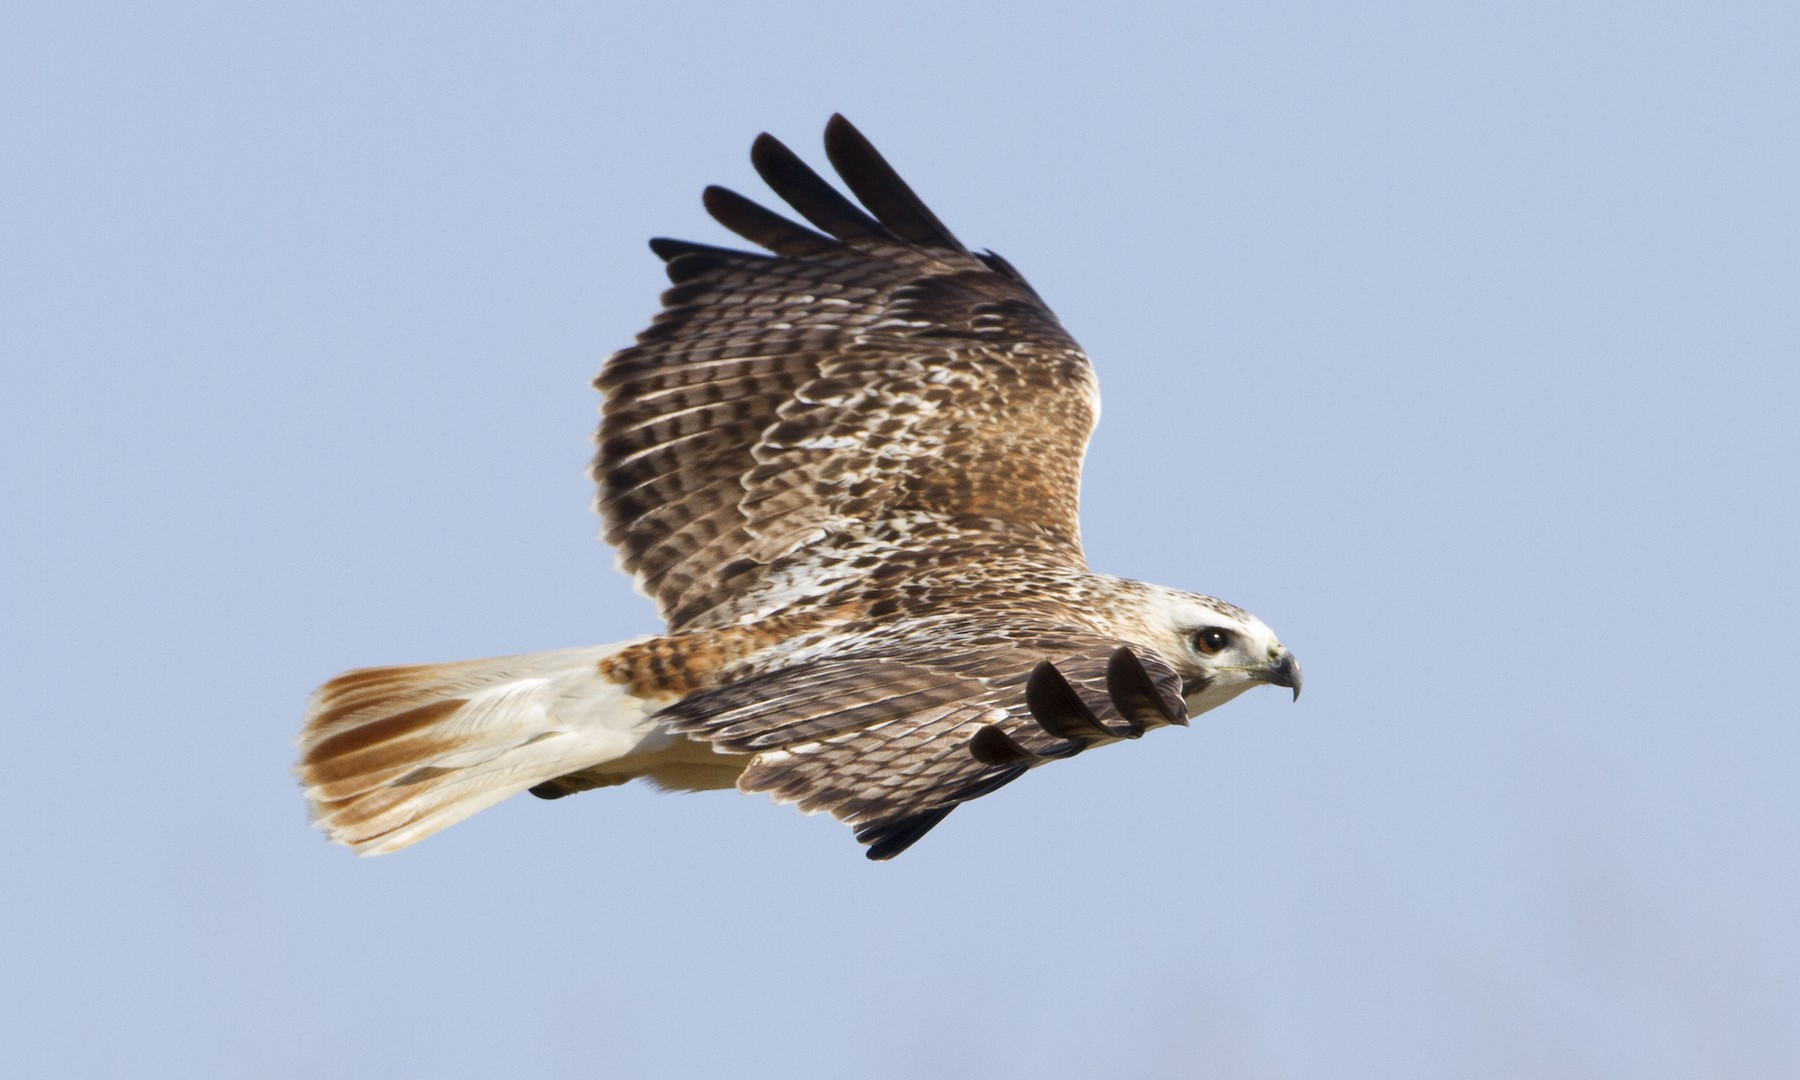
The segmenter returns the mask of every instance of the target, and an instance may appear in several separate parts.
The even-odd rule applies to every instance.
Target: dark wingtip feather
[[[1188,722],[1185,703],[1179,696],[1172,699],[1163,693],[1134,652],[1127,646],[1119,646],[1110,657],[1106,673],[1106,684],[1114,706],[1139,732],[1157,723],[1186,726]]]
[[[729,261],[711,253],[701,251],[680,253],[665,263],[665,271],[671,282],[677,285],[692,281],[697,278],[728,265]]]
[[[720,256],[731,256],[747,259],[765,259],[769,257],[759,253],[664,237],[655,237],[648,241],[650,249],[659,257],[666,261],[671,261],[685,254],[704,254]]]
[[[1027,705],[1033,717],[1046,732],[1073,743],[1084,745],[1100,739],[1116,737],[1116,733],[1102,723],[1052,662],[1045,660],[1038,663],[1027,680],[1026,691]]]
[[[1024,775],[1031,766],[1023,763],[1001,768],[958,790],[957,797],[960,801],[967,801],[987,795]]]
[[[1038,755],[1028,751],[995,725],[988,725],[979,730],[970,740],[969,748],[973,757],[984,764],[993,765],[1011,765],[1038,760]]]
[[[875,822],[858,830],[856,834],[858,841],[869,845],[865,856],[872,861],[884,861],[895,857],[916,842],[946,817],[955,807],[955,803],[900,818]]]
[[[751,157],[753,166],[768,186],[797,212],[814,225],[840,240],[869,239],[892,239],[891,233],[821,177],[780,141],[764,132],[753,143]]]
[[[704,190],[702,198],[706,210],[725,227],[752,242],[784,256],[802,257],[830,250],[838,246],[836,241],[806,228],[727,188],[711,185]]]
[[[826,126],[824,140],[827,156],[848,187],[886,229],[899,238],[922,246],[943,247],[961,252],[965,250],[961,244],[898,174],[865,136],[841,114],[834,114]]]

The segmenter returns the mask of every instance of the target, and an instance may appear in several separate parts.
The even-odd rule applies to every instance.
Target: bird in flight
[[[672,282],[650,327],[606,361],[594,385],[605,395],[592,470],[605,538],[667,622],[667,632],[626,643],[473,661],[351,670],[316,691],[300,739],[298,773],[318,827],[363,855],[396,851],[523,790],[550,799],[642,778],[667,790],[738,788],[842,819],[877,861],[900,854],[957,807],[1046,764],[1189,719],[1261,683],[1301,691],[1299,664],[1262,620],[1223,600],[1091,572],[1079,544],[1079,469],[1100,405],[1090,361],[1022,275],[997,254],[965,248],[851,123],[835,115],[825,128],[825,155],[860,207],[767,133],[752,144],[755,170],[810,228],[720,186],[704,190],[704,207],[722,224],[767,254],[661,238],[650,241]]]

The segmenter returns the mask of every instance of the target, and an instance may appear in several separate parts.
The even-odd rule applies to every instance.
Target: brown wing
[[[1097,390],[1087,359],[1026,282],[999,257],[966,251],[847,120],[835,116],[826,129],[826,152],[840,175],[871,213],[865,213],[766,133],[755,142],[751,160],[771,188],[824,233],[809,230],[720,187],[706,189],[705,204],[718,221],[775,254],[761,255],[663,239],[652,242],[675,285],[663,295],[664,309],[633,346],[609,358],[595,384],[606,394],[594,471],[606,536],[675,629],[730,619],[718,606],[769,587],[766,568],[824,538],[925,522],[1028,538],[1080,562],[1077,496],[1080,465],[1097,413]]]
[[[910,642],[886,642],[877,655],[833,657],[759,675],[686,699],[660,714],[678,732],[711,742],[719,750],[756,755],[737,784],[744,791],[766,791],[809,812],[826,810],[853,827],[872,860],[897,856],[961,803],[996,790],[1034,767],[1103,743],[1137,737],[1150,727],[1187,723],[1179,676],[1162,659],[1092,634],[970,626],[936,620],[909,633]]]

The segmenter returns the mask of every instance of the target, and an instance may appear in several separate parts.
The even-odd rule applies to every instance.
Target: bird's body
[[[759,172],[820,234],[716,187],[705,194],[714,217],[774,255],[653,240],[674,283],[654,324],[604,366],[596,384],[606,395],[594,472],[606,537],[670,624],[668,634],[622,645],[467,663],[350,672],[321,688],[302,736],[301,776],[322,828],[362,852],[393,851],[522,789],[550,798],[642,777],[671,788],[759,790],[850,822],[876,859],[899,853],[952,809],[1044,763],[1215,707],[1260,681],[1298,688],[1298,666],[1262,622],[1223,601],[1089,572],[1080,549],[1077,500],[1082,455],[1099,411],[1096,381],[1086,357],[1027,283],[1001,258],[964,249],[847,121],[834,117],[825,140],[833,164],[873,216],[863,213],[768,135],[752,151]]]

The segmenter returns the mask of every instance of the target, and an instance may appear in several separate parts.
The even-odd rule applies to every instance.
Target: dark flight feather
[[[822,178],[779,140],[765,133],[756,139],[752,147],[752,164],[771,189],[813,225],[842,241],[895,239],[885,228]]]
[[[855,195],[894,236],[910,243],[965,252],[963,246],[895,171],[866,138],[841,115],[834,115],[826,126],[825,143],[827,155],[833,167]]]
[[[702,197],[703,205],[712,216],[727,228],[750,241],[786,257],[797,258],[824,253],[840,247],[837,241],[808,229],[738,193],[722,186],[712,185],[704,189]]]

